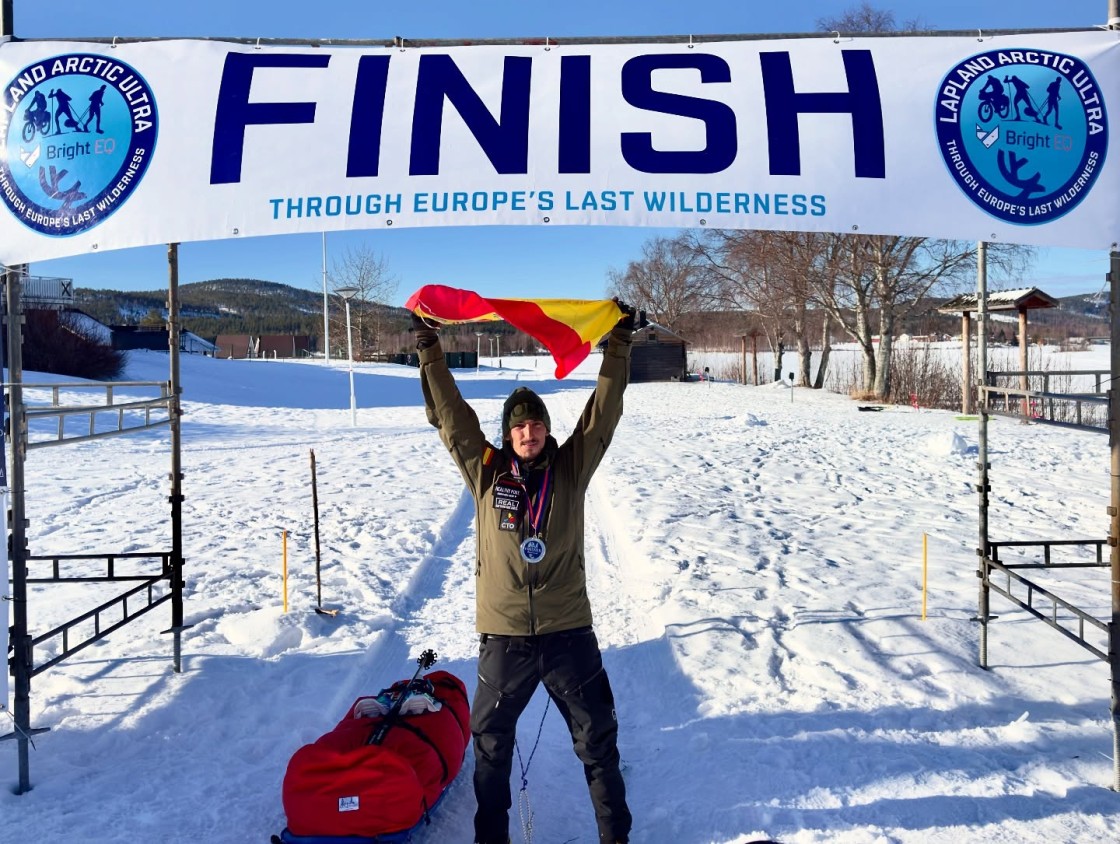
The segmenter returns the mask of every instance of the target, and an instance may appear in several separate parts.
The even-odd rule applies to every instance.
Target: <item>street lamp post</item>
[[[476,375],[480,370],[480,360],[481,338],[484,332],[476,331]]]
[[[323,299],[324,348],[324,360],[328,366],[330,362],[329,310],[328,305],[327,272],[327,249],[326,232],[322,232],[322,277]]]
[[[348,361],[350,396],[350,405],[352,426],[356,426],[356,402],[354,385],[352,337],[350,313],[350,302],[359,292],[358,288],[352,287],[342,287],[335,291],[344,301],[345,305],[347,338]]]

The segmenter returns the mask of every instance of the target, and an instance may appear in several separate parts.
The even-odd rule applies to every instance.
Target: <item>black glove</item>
[[[416,349],[423,350],[435,345],[438,341],[438,337],[437,324],[428,322],[423,317],[412,311],[411,316],[412,330],[416,338]]]
[[[638,315],[636,310],[631,306],[621,301],[617,296],[612,299],[622,312],[622,316],[617,323],[618,327],[630,332],[633,332],[636,328]]]

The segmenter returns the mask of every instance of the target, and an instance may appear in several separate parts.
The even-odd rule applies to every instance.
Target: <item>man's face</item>
[[[543,422],[538,420],[530,420],[510,427],[510,441],[515,454],[523,460],[533,460],[540,454],[544,446],[548,432]]]

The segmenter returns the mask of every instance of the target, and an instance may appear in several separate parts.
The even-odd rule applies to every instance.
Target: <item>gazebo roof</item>
[[[1058,307],[1059,303],[1056,299],[1035,287],[1014,290],[990,292],[987,298],[987,310],[992,311],[1023,311],[1027,310]],[[979,311],[978,296],[974,293],[960,295],[948,301],[937,309],[939,313],[962,313]]]

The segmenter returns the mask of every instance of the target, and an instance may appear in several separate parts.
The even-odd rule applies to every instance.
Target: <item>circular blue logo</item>
[[[1085,63],[1073,56],[1040,50],[1002,49],[979,54],[959,63],[943,79],[937,97],[935,119],[939,148],[951,175],[973,203],[992,216],[1014,224],[1035,225],[1052,221],[1073,210],[1088,194],[1101,171],[1108,145],[1108,129],[1103,96],[1095,79]]]
[[[141,180],[152,158],[158,127],[156,103],[151,88],[135,69],[110,57],[88,54],[69,54],[49,58],[24,68],[5,88],[5,108],[0,115],[0,134],[3,138],[5,155],[0,160],[0,196],[13,215],[29,228],[46,235],[69,236],[95,227],[122,206]]]

